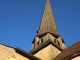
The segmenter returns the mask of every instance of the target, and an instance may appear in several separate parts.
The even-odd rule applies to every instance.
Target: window
[[[37,45],[39,45],[39,41],[38,40]]]
[[[60,47],[60,44],[58,40],[57,42]]]
[[[41,44],[43,41],[43,39],[41,39]]]
[[[43,42],[43,39],[42,39],[38,41],[37,44],[38,45]]]
[[[60,45],[60,44],[58,40],[54,39],[54,41],[59,47]]]
[[[55,44],[56,43],[56,39],[54,39]]]

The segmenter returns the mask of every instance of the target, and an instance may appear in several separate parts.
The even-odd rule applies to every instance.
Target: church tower
[[[59,35],[55,21],[54,16],[52,12],[52,7],[51,9],[50,1],[48,0],[46,0],[46,5],[45,6],[43,15],[41,21],[40,26],[37,32],[37,34],[34,39],[32,43],[32,47],[30,53],[37,57],[41,58],[43,60],[50,60],[54,57],[55,58],[64,48],[65,50],[65,44],[61,36]]]

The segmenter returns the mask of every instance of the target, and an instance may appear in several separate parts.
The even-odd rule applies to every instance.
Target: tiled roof
[[[80,52],[80,41],[76,42],[75,44],[73,44],[65,49],[57,56],[52,60],[65,60],[75,54],[77,54],[77,52]]]

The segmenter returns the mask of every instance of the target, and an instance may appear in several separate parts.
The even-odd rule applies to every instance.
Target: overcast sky
[[[47,0],[0,0],[0,43],[1,43],[11,46],[15,47],[19,47],[24,50],[27,51],[29,51],[31,47],[31,43],[36,35],[36,31],[38,30],[42,16],[44,8],[46,1]],[[80,40],[80,0],[50,0],[51,4],[55,19],[58,30],[60,34],[63,38],[66,44],[66,46],[69,46],[74,43]]]

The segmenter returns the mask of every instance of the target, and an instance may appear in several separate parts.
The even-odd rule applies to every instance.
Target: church
[[[50,0],[46,0],[46,2],[44,10],[40,24],[39,29],[38,28],[37,33],[32,42],[32,46],[30,51],[28,52],[27,52],[20,48],[17,48],[5,45],[5,44],[0,43],[0,60],[80,60],[80,41],[77,42],[66,48],[65,42],[64,41],[62,37],[59,33],[55,22],[54,16],[52,12],[52,9],[50,4]]]

